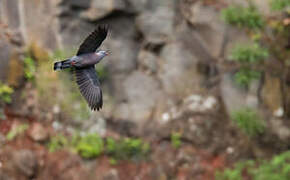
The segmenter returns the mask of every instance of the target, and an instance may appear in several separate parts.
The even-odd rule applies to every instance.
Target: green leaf
[[[16,126],[17,127],[11,129],[7,134],[6,137],[7,140],[9,141],[13,140],[16,136],[20,135],[26,131],[28,129],[29,125],[27,124],[23,124]]]
[[[36,66],[34,60],[30,57],[26,57],[24,60],[24,72],[26,79],[30,80],[34,80],[34,79],[36,72]]]
[[[231,6],[222,10],[221,15],[223,20],[229,24],[234,25],[240,27],[245,27],[251,29],[260,29],[264,27],[264,20],[263,20],[261,15],[254,6],[247,7],[237,6]]]
[[[11,96],[14,91],[12,88],[7,85],[4,84],[0,82],[0,100],[3,101],[3,102],[8,104],[11,103]]]
[[[258,114],[253,110],[249,108],[244,108],[237,111],[233,112],[231,116],[231,119],[236,123],[238,127],[244,131],[247,135],[251,136],[251,137],[264,132],[265,128],[264,124],[262,123],[260,118]]]
[[[181,142],[181,134],[179,133],[172,133],[171,136],[171,143],[174,148],[179,148],[180,147],[182,143]]]

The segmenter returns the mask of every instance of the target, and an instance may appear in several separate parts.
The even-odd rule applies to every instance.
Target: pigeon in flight
[[[88,103],[89,107],[93,110],[98,110],[98,111],[102,108],[103,102],[102,96],[102,92],[96,71],[95,70],[95,64],[99,63],[104,57],[108,55],[107,51],[100,50],[96,51],[99,48],[106,37],[108,32],[108,27],[104,26],[100,26],[90,34],[81,45],[76,55],[68,59],[54,63],[54,70],[60,70],[68,68],[73,68],[78,86],[81,93]]]

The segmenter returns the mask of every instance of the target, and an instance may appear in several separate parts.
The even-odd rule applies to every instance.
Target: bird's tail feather
[[[62,61],[56,62],[54,64],[54,69],[55,71],[64,69],[72,67],[71,64],[70,59],[67,59]]]

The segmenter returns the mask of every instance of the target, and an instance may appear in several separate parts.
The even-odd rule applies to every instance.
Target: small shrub
[[[179,148],[181,145],[182,144],[181,139],[181,134],[179,133],[172,133],[171,136],[171,143],[174,148]]]
[[[290,151],[288,151],[281,154],[275,156],[269,161],[264,160],[260,161],[250,161],[240,162],[235,165],[234,168],[230,168],[226,169],[222,172],[218,171],[217,173],[216,171],[216,180],[241,180],[246,179],[263,180],[267,179],[272,180],[286,180],[290,179]]]
[[[21,124],[19,125],[14,128],[13,128],[7,133],[6,138],[9,142],[10,141],[12,140],[19,135],[23,134],[28,128],[30,126],[27,124]]]
[[[244,131],[247,135],[251,136],[255,136],[260,133],[263,133],[265,128],[264,124],[262,123],[260,118],[256,112],[249,108],[245,108],[243,109],[242,109],[233,113],[232,112],[231,119],[232,119],[234,123],[236,123],[238,127]]]
[[[69,144],[69,143],[68,139],[64,136],[63,135],[59,135],[51,138],[49,143],[48,144],[48,148],[49,152],[54,152],[63,148]]]
[[[290,6],[290,0],[271,0],[270,3],[271,9],[275,11],[280,11],[284,9],[285,9],[285,8]]]
[[[260,78],[261,74],[260,72],[252,70],[249,68],[242,68],[237,72],[235,73],[234,78],[236,83],[243,87],[248,87],[250,83],[254,80],[256,80]]]
[[[261,29],[264,25],[264,21],[262,18],[262,17],[255,7],[251,6],[250,7],[234,6],[230,6],[230,7],[223,9],[221,13],[222,15],[222,19],[229,24],[241,27],[246,27],[250,29]]]
[[[116,153],[116,151],[118,147],[117,142],[112,138],[107,138],[106,141],[106,152],[109,154],[113,154],[115,151]]]
[[[254,168],[249,170],[249,171],[254,178],[254,179],[258,180],[269,179],[289,180],[290,178],[290,150],[279,155],[277,155],[270,161],[263,161],[260,166],[256,169]]]
[[[4,103],[11,103],[11,96],[14,91],[12,88],[7,85],[4,84],[0,82],[0,100]]]
[[[233,169],[225,169],[223,172],[217,171],[215,177],[216,180],[243,180],[243,172],[245,168],[250,167],[254,164],[254,161],[247,161],[245,162],[240,162],[235,164]]]
[[[88,134],[84,136],[80,136],[79,134],[74,134],[71,138],[67,138],[61,135],[52,138],[48,144],[48,148],[51,153],[55,151],[63,148],[67,148],[76,153],[77,153],[84,158],[89,158],[87,159],[95,158],[99,156],[104,153],[110,157],[110,162],[112,165],[116,164],[118,160],[136,160],[144,158],[148,153],[150,149],[150,145],[142,141],[141,139],[129,138],[122,139],[117,141],[112,138],[108,138],[104,139],[99,136],[100,135],[94,134]]]
[[[267,57],[268,59],[269,54],[268,50],[264,48],[263,48],[258,44],[256,43],[252,45],[247,44],[241,45],[243,44],[239,44],[234,47],[231,53],[230,58],[231,60],[236,61],[240,63],[246,64],[259,63],[263,62]]]
[[[35,61],[29,56],[27,56],[26,58],[25,56],[24,63],[24,74],[26,79],[29,80],[33,80],[35,79],[36,69]]]
[[[106,153],[110,156],[111,156],[113,160],[117,160],[136,159],[140,159],[146,156],[150,149],[150,145],[147,143],[142,142],[142,140],[140,139],[131,138],[127,138],[117,141],[111,138],[107,138],[106,143]]]
[[[267,49],[263,48],[258,44],[254,43],[256,44],[250,45],[237,45],[232,51],[230,57],[231,60],[236,61],[242,65],[242,66],[236,74],[235,72],[234,80],[240,85],[246,87],[248,87],[250,83],[254,80],[259,79],[260,77],[261,72],[254,70],[250,69],[252,64],[263,63],[266,58],[268,58],[269,54]]]
[[[102,154],[104,150],[104,144],[103,140],[99,135],[95,134],[90,134],[83,137],[81,137],[79,141],[76,145],[76,149],[79,154],[84,158],[94,158]]]

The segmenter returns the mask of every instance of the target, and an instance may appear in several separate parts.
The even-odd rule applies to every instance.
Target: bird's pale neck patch
[[[105,51],[99,51],[95,53],[97,54],[96,55],[100,58],[102,58],[108,55],[109,54]]]

